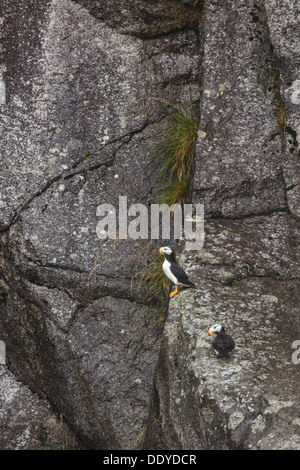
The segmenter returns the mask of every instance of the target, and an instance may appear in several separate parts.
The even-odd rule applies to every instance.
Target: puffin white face
[[[222,329],[222,325],[218,324],[214,324],[213,326],[209,328],[208,333],[209,336],[213,336],[212,335],[220,333],[220,332]]]
[[[170,255],[174,252],[173,251],[170,247],[165,246],[167,247],[162,247],[158,250],[159,254],[165,254]]]

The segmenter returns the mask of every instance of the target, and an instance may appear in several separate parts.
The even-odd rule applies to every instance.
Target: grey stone
[[[137,201],[148,205],[155,199],[158,186],[152,179],[157,169],[147,163],[150,145],[162,129],[164,112],[160,100],[199,100],[199,64],[201,53],[198,34],[199,9],[193,9],[192,3],[175,1],[168,8],[162,1],[155,7],[140,1],[141,21],[133,15],[130,1],[128,13],[123,3],[112,8],[112,2],[105,2],[104,18],[71,0],[54,0],[41,3],[24,0],[20,6],[4,0],[1,4],[1,69],[7,91],[6,104],[1,107],[1,170],[0,209],[1,250],[0,315],[1,335],[9,350],[7,361],[15,376],[58,410],[73,428],[78,420],[78,434],[88,448],[141,448],[146,425],[153,378],[159,350],[161,327],[157,324],[155,315],[145,299],[146,292],[134,277],[144,264],[146,245],[125,240],[102,242],[97,236],[97,207],[104,202],[118,207],[118,196],[128,196],[128,206]],[[146,22],[156,14],[155,29]],[[183,15],[168,16],[170,9]],[[118,14],[120,7],[125,16]]]
[[[300,412],[298,399],[299,379],[299,366],[292,362],[292,345],[294,338],[298,338],[300,333],[297,320],[300,310],[299,300],[291,291],[299,289],[299,281],[274,281],[262,278],[240,280],[238,286],[225,286],[216,281],[198,280],[198,291],[184,290],[171,301],[158,363],[145,445],[146,449],[210,449],[299,449],[299,428],[294,421]],[[236,343],[236,347],[230,358],[217,358],[211,346],[211,340],[207,334],[209,327],[217,322],[223,324],[228,334],[232,335]],[[277,298],[278,302],[266,303],[266,296]]]
[[[4,75],[7,91],[7,101],[1,117],[1,125],[3,138],[1,144],[5,153],[2,168],[1,218],[0,227],[7,227],[16,215],[28,202],[48,189],[63,176],[70,177],[70,173],[80,172],[83,156],[97,155],[96,163],[85,162],[84,169],[112,165],[116,149],[131,138],[162,113],[161,108],[148,98],[154,97],[172,99],[180,94],[183,99],[189,100],[188,84],[196,80],[199,52],[190,53],[191,49],[196,50],[198,41],[195,31],[184,31],[172,34],[169,40],[165,38],[147,41],[121,34],[89,14],[88,10],[71,1],[53,1],[32,10],[30,2],[23,2],[19,9],[4,1],[2,6],[3,26],[6,32],[2,41],[5,48],[6,71]],[[32,29],[25,27],[20,35],[15,26],[19,15],[28,18]],[[131,165],[122,152],[122,162]],[[192,83],[194,96],[199,87]],[[149,148],[140,149],[144,157]],[[18,62],[18,71],[12,64]]]
[[[299,4],[296,0],[288,3],[266,0],[266,8],[271,39],[279,64],[281,84],[281,92],[285,107],[287,118],[285,139],[284,146],[284,177],[287,194],[287,201],[289,209],[293,215],[299,218],[300,214],[300,158],[299,142],[300,130],[299,126],[300,118],[300,49],[299,34],[300,30],[299,17]]]
[[[192,201],[203,203],[206,217],[204,247],[198,252],[178,254],[178,259],[198,289],[182,291],[170,301],[157,368],[145,444],[145,449],[299,449],[299,365],[293,361],[293,343],[299,336],[299,262],[298,145],[296,128],[299,124],[297,97],[298,49],[296,35],[299,25],[296,1],[288,6],[280,2],[223,2],[205,1],[202,28],[204,47],[202,69],[201,114],[195,154]],[[231,357],[224,360],[216,357],[207,334],[209,327],[216,322],[221,323],[236,341],[236,348]],[[278,126],[278,101],[283,101],[288,122],[285,131]],[[275,88],[273,80],[275,76],[281,79]]]
[[[299,366],[292,361],[293,343],[299,336],[299,143],[299,26],[298,3],[269,0],[231,1],[158,0],[120,1],[59,0],[14,2],[3,0],[0,7],[0,75],[6,87],[6,103],[1,105],[0,240],[0,338],[7,346],[7,370],[1,375],[2,425],[8,434],[0,443],[0,449],[51,448],[58,443],[59,420],[53,410],[65,417],[69,443],[78,422],[78,438],[87,449],[299,449]],[[165,125],[161,100],[185,103],[200,102],[200,118],[191,184],[191,202],[205,204],[205,242],[202,250],[186,253],[179,244],[177,257],[199,289],[182,291],[171,300],[164,331],[134,274],[143,267],[147,243],[123,240],[101,241],[97,236],[97,207],[104,202],[118,207],[118,196],[128,196],[128,204],[156,202],[159,182],[153,179],[157,168],[146,161],[153,143]],[[215,358],[207,333],[208,327],[219,320],[236,340],[236,350],[229,360]],[[286,127],[279,126],[279,103],[287,119]]]
[[[200,5],[196,5],[195,0],[170,0],[166,2],[162,0],[138,0],[134,2],[129,2],[126,0],[122,0],[117,3],[106,0],[102,1],[86,0],[74,0],[79,4],[88,9],[92,15],[116,29],[123,34],[134,35],[144,38],[156,36],[169,33],[184,28],[197,28],[199,20],[201,14]]]
[[[183,252],[179,258],[182,264],[195,279],[211,279],[225,284],[236,285],[239,280],[250,277],[258,277],[287,280],[300,278],[299,265],[299,235],[299,223],[285,213],[277,213],[267,217],[263,216],[251,217],[239,220],[226,219],[210,219],[205,222],[205,242],[202,249],[191,256]]]
[[[69,448],[78,448],[78,443],[75,436],[60,417],[55,415],[46,400],[41,400],[37,395],[32,393],[28,388],[16,380],[11,372],[4,365],[0,365],[0,401],[1,431],[0,444],[1,450],[62,450],[64,446],[69,446]]]
[[[193,185],[193,200],[204,203],[206,215],[234,218],[238,217],[264,213],[286,208],[281,149],[282,141],[277,128],[274,91],[270,90],[275,59],[272,54],[266,13],[263,2],[247,1],[240,2],[237,9],[235,2],[226,1],[216,7],[214,2],[205,2],[203,28],[204,42],[201,111],[199,131],[202,133],[197,141]]]

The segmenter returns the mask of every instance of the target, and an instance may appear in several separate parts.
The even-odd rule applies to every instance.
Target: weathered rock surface
[[[0,7],[1,58],[0,70],[6,85],[6,104],[1,106],[0,271],[0,339],[6,342],[9,373],[1,374],[0,381],[7,439],[0,443],[3,448],[34,448],[55,445],[55,432],[48,429],[52,409],[63,414],[71,429],[79,422],[78,435],[88,449],[135,449],[144,446],[149,449],[300,449],[299,366],[292,363],[292,343],[300,337],[298,289],[300,280],[299,269],[299,82],[298,3],[267,0],[220,1],[216,0],[129,1],[49,0],[42,2],[23,0],[20,5],[3,0]],[[157,98],[187,103],[191,99],[202,102],[191,189],[192,203],[205,203],[205,244],[201,252],[183,253],[180,259],[198,286],[198,291],[184,291],[172,300],[162,338],[153,311],[145,302],[145,292],[130,282],[143,261],[142,244],[121,240],[117,243],[100,242],[96,234],[98,205],[108,202],[118,208],[119,196],[128,196],[128,206],[136,201],[149,206],[156,194],[155,169],[146,163],[149,146],[163,127],[162,111]],[[216,321],[222,321],[238,343],[233,357],[226,361],[215,358],[206,332]],[[9,402],[9,389],[16,390],[16,423]],[[279,112],[288,119],[285,127],[280,126]],[[34,419],[29,421],[29,409],[34,409]]]
[[[0,365],[0,405],[1,427],[0,446],[1,450],[26,450],[61,449],[69,444],[71,448],[77,446],[76,438],[65,425],[53,412],[49,403],[35,395],[27,388],[19,382],[17,382],[12,374],[8,371],[4,365]]]
[[[299,5],[296,1],[289,2],[289,4],[282,2],[278,3],[271,0],[266,0],[266,9],[270,31],[270,35],[276,56],[278,57],[280,65],[281,93],[284,100],[287,116],[287,123],[285,140],[284,145],[284,161],[283,172],[287,195],[287,201],[289,209],[294,216],[300,217],[300,151],[299,147],[300,123],[300,51],[299,34],[300,30],[299,17],[300,10]]]
[[[145,292],[130,280],[142,265],[145,250],[132,242],[104,243],[97,238],[97,206],[107,202],[118,208],[118,196],[128,196],[128,206],[134,202],[149,204],[155,193],[152,168],[146,162],[150,143],[161,128],[162,108],[152,97],[173,100],[180,96],[184,100],[199,98],[199,59],[201,54],[195,20],[190,20],[191,7],[183,2],[171,2],[176,11],[183,10],[184,20],[167,22],[166,7],[160,1],[155,14],[164,11],[166,26],[157,31],[158,37],[141,39],[133,33],[138,23],[126,32],[119,25],[119,15],[100,18],[71,0],[39,2],[25,0],[20,7],[5,1],[1,5],[3,55],[7,100],[1,111],[1,238],[2,298],[0,318],[1,336],[10,351],[7,360],[10,370],[32,390],[51,402],[73,427],[79,422],[78,434],[89,448],[139,448],[146,425],[153,378],[159,350],[158,328],[151,307],[145,305]],[[144,1],[147,17],[151,12]],[[111,7],[107,1],[108,14]]]
[[[197,284],[197,291],[183,291],[170,302],[168,317],[165,327],[156,377],[146,444],[147,449],[299,449],[300,438],[299,423],[299,365],[292,362],[292,343],[300,337],[299,324],[300,304],[297,292],[300,286],[299,273],[299,233],[296,245],[290,244],[289,218],[285,214],[269,217],[258,217],[245,221],[210,221],[207,227],[207,240],[198,256],[182,255],[179,259],[189,275]],[[235,339],[237,348],[230,359],[216,358],[207,334],[209,327],[219,321]],[[280,244],[272,236],[281,233]],[[285,228],[280,232],[280,218]]]
[[[278,90],[273,88],[274,74],[277,67],[276,58],[273,53],[269,36],[267,18],[263,2],[242,1],[237,9],[234,2],[212,2],[205,3],[203,25],[204,44],[201,115],[195,164],[193,200],[204,202],[206,215],[234,218],[285,209],[286,201],[282,167],[282,139],[277,127],[276,106],[275,100]]]
[[[198,24],[201,13],[200,4],[194,0],[170,0],[166,2],[163,0],[137,0],[133,3],[126,0],[122,0],[117,3],[113,3],[109,0],[74,0],[79,4],[88,9],[92,15],[108,24],[123,34],[127,34],[144,38],[157,36],[185,28],[198,28]]]
[[[206,218],[204,247],[199,253],[183,253],[179,259],[199,289],[183,291],[171,300],[158,363],[145,445],[149,449],[300,449],[299,364],[293,360],[294,342],[300,337],[299,322],[300,306],[298,292],[300,286],[299,213],[298,189],[299,167],[298,142],[299,108],[296,89],[299,70],[299,45],[294,36],[300,25],[297,1],[287,5],[283,2],[223,2],[205,1],[203,24],[204,46],[200,126],[199,126],[193,185],[193,202],[204,202]],[[208,328],[219,321],[236,340],[236,348],[231,358],[217,359],[211,345]],[[279,129],[279,102],[286,114],[287,128]],[[275,88],[274,77],[280,80]]]

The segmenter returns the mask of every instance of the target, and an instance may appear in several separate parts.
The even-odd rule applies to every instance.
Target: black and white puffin
[[[189,280],[187,275],[181,267],[181,266],[176,263],[174,251],[171,248],[166,246],[167,247],[161,247],[158,252],[165,255],[165,259],[163,265],[163,270],[166,275],[171,281],[175,285],[175,289],[170,293],[170,297],[173,297],[173,295],[177,294],[179,285],[190,288],[196,288],[196,285]]]
[[[223,326],[217,323],[210,327],[208,331],[208,335],[211,336],[216,335],[212,342],[212,346],[215,352],[218,356],[225,357],[229,357],[235,346],[235,343],[232,337],[226,334]]]

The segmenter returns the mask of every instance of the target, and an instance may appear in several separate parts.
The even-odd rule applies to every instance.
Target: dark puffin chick
[[[229,357],[235,346],[235,343],[232,337],[226,334],[223,326],[219,324],[214,324],[208,331],[208,335],[211,336],[216,335],[212,342],[212,346],[216,354],[221,357]]]
[[[196,285],[189,280],[187,275],[180,265],[178,265],[175,259],[175,253],[171,248],[166,246],[167,247],[162,247],[157,251],[161,254],[164,254],[165,258],[163,265],[163,270],[166,275],[171,281],[175,285],[175,289],[170,293],[170,297],[173,297],[173,295],[177,294],[179,285],[189,288],[196,288]]]

